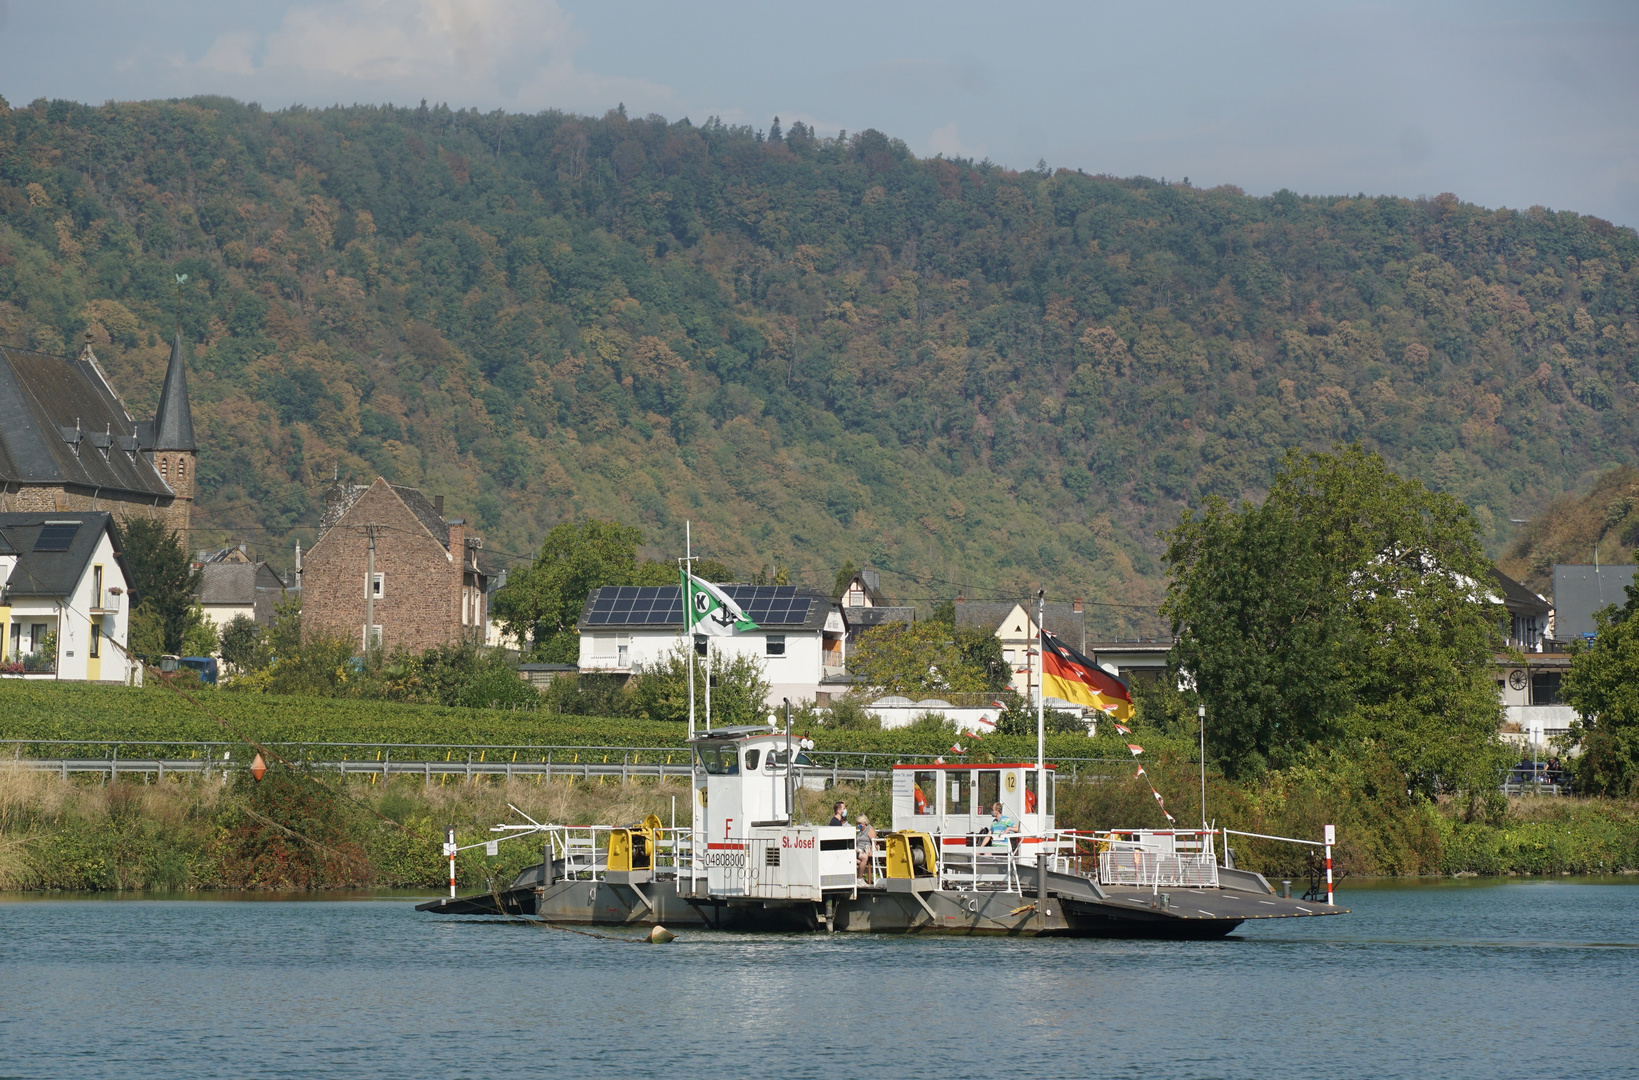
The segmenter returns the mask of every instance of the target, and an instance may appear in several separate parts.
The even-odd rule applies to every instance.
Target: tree
[[[703,724],[703,690],[707,673],[705,666],[684,643],[680,643],[654,663],[639,667],[628,692],[628,707],[632,715],[653,720],[686,721],[688,714],[688,663],[696,663],[697,715]],[[763,661],[749,654],[726,655],[713,649],[710,668],[717,681],[711,690],[712,722],[714,727],[755,724],[763,721],[770,687],[765,678]]]
[[[1426,791],[1487,787],[1500,763],[1500,705],[1488,669],[1493,650],[1501,645],[1501,608],[1485,591],[1488,570],[1474,516],[1454,499],[1392,474],[1379,456],[1351,444],[1324,454],[1289,451],[1263,505],[1235,508],[1211,498],[1199,518],[1189,515],[1170,533],[1167,560],[1175,576],[1162,609],[1174,627],[1173,668],[1191,678],[1208,708],[1208,747],[1231,776],[1289,764],[1309,748],[1351,741],[1368,743],[1393,759],[1413,787]]]
[[[126,562],[130,566],[138,599],[137,610],[133,612],[132,649],[140,654],[146,648],[173,654],[182,652],[190,626],[200,574],[194,569],[177,533],[157,519],[135,519],[120,526],[120,543]]]
[[[235,672],[246,672],[257,666],[257,658],[262,646],[260,625],[250,616],[241,614],[236,616],[222,628],[220,648],[222,660]]]
[[[573,662],[579,653],[575,625],[592,589],[602,586],[667,583],[678,578],[674,567],[665,578],[664,564],[648,563],[641,576],[636,551],[643,541],[641,530],[615,522],[591,519],[562,524],[549,531],[533,564],[510,573],[507,584],[494,595],[493,610],[508,632],[529,643],[531,656],[547,662]]]
[[[1580,792],[1632,798],[1639,795],[1639,617],[1639,588],[1632,584],[1626,587],[1626,602],[1622,607],[1611,606],[1595,613],[1596,633],[1591,643],[1573,642],[1573,661],[1562,690],[1565,700],[1575,708],[1579,718],[1573,722],[1570,738],[1581,743],[1582,752],[1575,762],[1575,779]]]
[[[832,593],[834,599],[840,599],[857,573],[857,568],[851,559],[846,559],[835,575]]]
[[[986,668],[966,659],[951,627],[941,623],[922,623],[912,626],[894,625],[872,628],[861,634],[851,653],[850,668],[863,684],[878,692],[920,698],[939,692],[983,692],[991,687]]]

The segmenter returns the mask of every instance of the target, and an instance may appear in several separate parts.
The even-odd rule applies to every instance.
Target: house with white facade
[[[126,653],[132,597],[130,577],[109,512],[49,513],[0,513],[0,674],[10,677],[121,683],[140,681],[140,667]]]
[[[1039,630],[1035,618],[1035,604],[1025,602],[972,602],[958,596],[954,606],[957,627],[977,628],[993,634],[1000,640],[1004,659],[1012,670],[1011,688],[1030,701],[1034,701],[1040,662],[1036,655]],[[1069,603],[1046,603],[1044,614],[1046,629],[1084,654],[1088,648],[1082,599]]]
[[[771,687],[767,701],[772,708],[784,699],[829,704],[830,694],[845,689],[846,625],[841,608],[824,592],[785,585],[724,584],[720,586],[758,626],[755,631],[711,639],[711,648],[724,658],[750,654],[762,662]],[[605,586],[591,591],[578,623],[580,641],[579,668],[580,672],[630,675],[643,666],[659,663],[686,640],[680,584],[665,586]]]

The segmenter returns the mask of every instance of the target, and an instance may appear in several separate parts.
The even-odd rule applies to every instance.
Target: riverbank
[[[651,813],[668,823],[688,824],[690,800],[685,782],[514,779],[427,784],[413,776],[375,784],[367,778],[310,777],[274,769],[259,784],[243,773],[224,783],[215,778],[122,779],[114,784],[8,767],[0,769],[0,891],[81,890],[299,890],[368,887],[436,888],[448,885],[448,863],[440,854],[444,830],[453,824],[463,845],[490,838],[489,825],[516,820],[509,803],[540,821],[576,825],[632,823]],[[1424,803],[1376,824],[1344,825],[1336,853],[1339,871],[1353,877],[1464,876],[1532,876],[1639,872],[1639,804],[1593,799],[1512,799],[1499,821],[1464,821],[1460,806]],[[469,890],[508,879],[540,857],[539,848],[523,840],[502,844],[496,857],[474,848],[458,858],[458,885]],[[891,820],[889,785],[879,781],[802,795],[805,816],[822,821],[838,797],[885,829]],[[1106,828],[1133,822],[1112,819],[1108,784],[1061,784],[1058,822],[1065,828]],[[1300,877],[1308,871],[1304,852],[1291,845],[1237,843],[1237,864],[1273,876]],[[1230,826],[1302,836],[1313,835],[1301,817],[1266,816]],[[1383,853],[1412,852],[1395,865],[1415,868],[1384,873]]]

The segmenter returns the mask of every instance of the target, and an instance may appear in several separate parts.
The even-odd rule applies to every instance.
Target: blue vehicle
[[[197,672],[202,683],[210,685],[216,685],[218,679],[219,667],[217,658],[204,656],[190,656],[178,658],[178,667],[188,669]]]

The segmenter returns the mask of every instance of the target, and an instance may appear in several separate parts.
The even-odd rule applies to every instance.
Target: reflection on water
[[[488,919],[449,920],[412,912],[408,892],[272,902],[266,896],[126,899],[0,896],[0,1076],[381,1076],[416,1078],[609,1075],[836,1077],[1243,1077],[1308,1074],[1386,1077],[1639,1076],[1632,984],[1639,964],[1639,887],[1565,879],[1353,888],[1340,896],[1354,915],[1247,925],[1235,939],[1204,943],[685,934],[670,946],[649,946]]]

